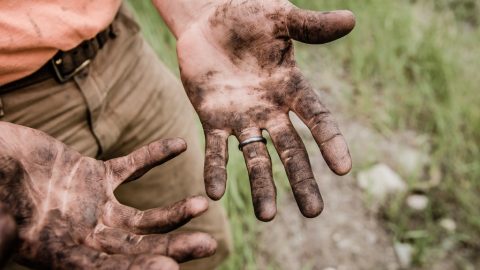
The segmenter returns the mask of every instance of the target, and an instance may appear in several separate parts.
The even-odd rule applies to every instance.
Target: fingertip
[[[322,212],[324,208],[324,204],[319,188],[313,178],[311,181],[304,181],[294,186],[292,185],[293,190],[295,199],[300,210],[303,216],[307,218],[313,218],[319,216]]]
[[[255,207],[255,214],[258,220],[265,222],[267,222],[272,221],[275,217],[277,212],[276,203],[274,202],[266,202],[268,203],[264,203],[259,207]]]
[[[170,140],[172,140],[172,143],[175,147],[176,152],[181,153],[187,150],[188,146],[186,142],[183,138],[175,138]]]
[[[218,247],[218,242],[210,235],[209,235],[211,243],[211,255],[215,254],[216,251]]]
[[[348,10],[338,10],[340,11],[336,11],[336,12],[341,19],[340,21],[342,22],[343,26],[344,29],[349,32],[353,30],[356,24],[356,17],[352,11]]]
[[[336,136],[329,141],[321,145],[321,150],[324,157],[330,169],[336,174],[341,176],[349,173],[352,167],[352,162],[349,150],[346,142],[343,136]]]
[[[323,44],[340,38],[346,35],[352,31],[355,25],[355,16],[350,10],[339,10],[327,12],[311,11],[294,8],[287,14],[287,29],[288,27],[290,37],[299,41],[311,44]]]
[[[162,157],[163,161],[168,160],[177,156],[183,152],[187,149],[187,143],[181,138],[167,138],[169,139],[164,139],[156,141],[148,145],[148,150],[149,148],[150,153],[154,153],[154,155],[158,155],[158,157]]]
[[[208,257],[214,255],[216,252],[218,245],[217,241],[209,234],[205,233],[200,233],[201,235],[199,242],[202,243],[199,247],[197,253],[196,251],[196,255],[198,258],[203,257]]]
[[[314,218],[318,216],[322,213],[324,208],[324,204],[322,200],[317,200],[315,201],[311,201],[307,204],[300,208],[300,210],[303,216],[307,218]]]
[[[348,155],[348,157],[343,158],[341,162],[340,162],[331,170],[335,171],[333,172],[340,176],[343,176],[347,174],[351,171],[352,167],[352,161],[350,157],[350,155]]]
[[[216,201],[220,200],[223,196],[225,192],[225,190],[217,187],[211,187],[206,190],[208,197],[213,200]]]
[[[173,236],[169,243],[168,251],[169,250],[168,255],[176,260],[176,261],[181,262],[212,256],[216,251],[218,245],[215,239],[210,235],[206,233],[198,232],[193,233],[184,233]]]
[[[180,144],[182,144],[185,149],[187,148],[187,144],[185,140],[183,138],[177,137],[176,139],[178,140]]]
[[[225,167],[214,166],[210,166],[206,163],[204,175],[206,192],[209,198],[216,201],[220,200],[223,196],[225,192],[226,188],[226,184],[227,174]]]
[[[208,210],[209,203],[207,199],[205,197],[201,196],[197,196],[190,198],[188,202],[189,206],[190,213],[191,213],[193,217],[195,217],[203,213]]]

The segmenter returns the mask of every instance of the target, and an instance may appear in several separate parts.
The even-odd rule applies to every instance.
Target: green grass
[[[415,265],[426,265],[433,261],[445,248],[447,242],[452,243],[449,250],[454,252],[452,257],[459,267],[465,267],[475,254],[480,254],[480,75],[480,29],[478,25],[479,3],[474,0],[425,0],[421,1],[347,0],[295,0],[298,6],[317,10],[344,9],[353,10],[357,17],[357,28],[344,41],[319,47],[319,51],[326,62],[341,66],[347,75],[345,79],[353,86],[353,92],[346,95],[345,107],[355,117],[366,119],[379,131],[389,136],[406,129],[412,129],[430,138],[432,163],[430,171],[441,171],[442,180],[439,186],[424,191],[431,202],[426,212],[421,214],[410,212],[404,206],[404,197],[393,200],[384,210],[384,216],[387,226],[396,240],[413,243],[415,250]],[[235,255],[230,257],[222,269],[255,269],[255,240],[258,223],[254,218],[248,182],[242,156],[235,150],[236,144],[231,141],[228,190],[223,201],[230,219],[235,245]],[[154,10],[149,1],[132,1],[147,38],[167,65],[177,71],[174,39]],[[459,227],[455,233],[448,233],[439,227],[438,222],[443,217],[453,218]],[[419,183],[429,179],[428,171],[424,175],[408,180],[414,190]],[[275,161],[277,170],[282,167]]]
[[[403,198],[392,201],[384,213],[389,227],[397,240],[414,244],[416,265],[428,264],[433,261],[446,243],[453,243],[454,257],[458,267],[463,267],[480,252],[480,142],[480,78],[478,74],[480,67],[480,29],[477,22],[480,3],[466,0],[425,1],[388,1],[378,0],[360,1],[350,0],[326,1],[299,1],[301,6],[308,6],[315,9],[346,8],[353,10],[357,17],[357,26],[354,32],[344,41],[326,47],[323,52],[327,61],[341,63],[348,74],[347,78],[353,86],[354,91],[347,97],[348,101],[346,105],[356,117],[367,119],[380,131],[390,136],[405,129],[412,129],[429,137],[431,142],[432,170],[438,169],[442,175],[442,181],[439,186],[425,191],[431,201],[428,210],[422,214],[412,213],[405,207]],[[438,226],[438,221],[444,217],[453,218],[459,227],[456,233],[448,234]],[[409,179],[413,189],[429,177],[427,173],[416,179]]]

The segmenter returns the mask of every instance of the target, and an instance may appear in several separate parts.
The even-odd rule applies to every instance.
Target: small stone
[[[429,202],[429,198],[427,196],[423,195],[414,194],[407,197],[406,202],[409,208],[410,208],[416,211],[421,211],[425,210]]]
[[[450,232],[454,232],[456,229],[456,222],[453,220],[449,218],[445,218],[440,221],[440,226],[446,230],[446,231]]]
[[[398,174],[394,172],[391,168],[384,164],[378,164],[367,170],[363,171],[359,173],[357,178],[358,184],[361,188],[367,191],[372,197],[378,201],[384,201],[389,194],[404,192],[407,188],[405,183]]]
[[[422,152],[417,149],[409,147],[397,147],[395,157],[399,168],[403,174],[408,176],[417,175],[429,162],[429,156]]]
[[[457,241],[449,237],[448,237],[441,242],[441,246],[444,251],[449,251],[454,249]]]
[[[337,242],[337,243],[341,241],[343,237],[342,236],[340,233],[335,233],[332,235],[332,239],[336,242]]]
[[[400,266],[403,268],[408,268],[411,266],[412,260],[413,248],[410,244],[400,243],[398,242],[394,244],[394,249],[396,254],[399,261]]]
[[[378,240],[378,238],[376,234],[374,233],[370,233],[366,232],[366,239],[369,244],[375,244]]]

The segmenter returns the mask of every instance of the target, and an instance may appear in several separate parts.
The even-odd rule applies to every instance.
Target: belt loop
[[[4,115],[5,116],[4,108],[3,105],[2,98],[0,95],[0,117],[1,119]]]

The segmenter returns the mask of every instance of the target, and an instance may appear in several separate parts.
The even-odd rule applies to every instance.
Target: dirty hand
[[[332,41],[346,35],[353,29],[355,22],[354,15],[350,11],[318,12],[301,10],[285,0],[251,1],[240,0],[224,1],[209,1],[196,12],[201,15],[174,34],[178,37],[177,49],[182,80],[188,95],[199,116],[204,128],[206,140],[205,182],[208,195],[213,199],[221,199],[226,187],[227,137],[233,134],[241,142],[256,136],[261,136],[263,129],[268,132],[282,161],[301,212],[305,217],[314,217],[320,214],[323,208],[323,202],[311,168],[305,147],[287,115],[291,111],[296,113],[310,129],[329,167],[340,176],[351,170],[351,159],[346,142],[329,111],[324,106],[295,63],[292,40],[313,44],[320,44]],[[243,146],[243,154],[247,164],[256,216],[263,221],[272,220],[276,213],[276,191],[272,176],[271,161],[265,145],[260,141]]]
[[[126,156],[104,162],[83,156],[56,140],[39,131],[11,124],[0,121],[0,201],[4,203],[14,217],[18,227],[18,241],[14,255],[17,261],[35,268],[68,269],[178,269],[177,262],[213,255],[217,243],[207,234],[195,232],[166,234],[206,211],[209,202],[203,197],[194,197],[186,199],[166,208],[159,208],[142,211],[122,205],[115,198],[112,191],[123,182],[135,180],[152,168],[174,157],[186,149],[184,141],[180,139],[171,139],[154,142]]]

